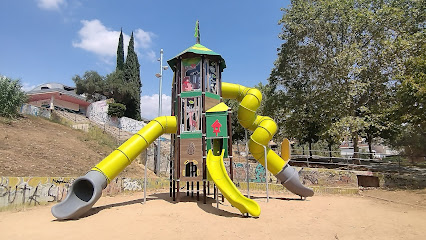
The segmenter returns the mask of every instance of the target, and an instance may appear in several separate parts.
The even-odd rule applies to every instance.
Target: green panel
[[[200,138],[202,137],[202,133],[200,132],[189,132],[187,133],[181,133],[180,136],[181,139],[196,138]]]
[[[220,100],[220,96],[209,92],[205,92],[205,96],[211,98],[215,99]]]
[[[227,158],[228,156],[228,140],[226,137],[223,141],[223,149],[225,149],[224,158]]]
[[[226,137],[228,136],[227,129],[227,115],[225,114],[210,114],[206,115],[206,136],[207,138],[220,137]]]
[[[206,112],[206,117],[214,117],[223,116],[227,117],[227,112]]]
[[[206,141],[207,152],[209,152],[207,151],[211,149],[211,141],[212,140],[208,139]]]
[[[191,97],[195,97],[203,95],[202,94],[202,93],[199,89],[198,91],[194,91],[182,92],[181,94],[181,98]]]

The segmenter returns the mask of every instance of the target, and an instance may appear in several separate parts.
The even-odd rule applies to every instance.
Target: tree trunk
[[[332,162],[332,151],[331,153],[332,149],[332,144],[329,143],[328,145],[329,155],[329,162]]]
[[[370,159],[373,159],[372,145],[372,141],[373,139],[371,135],[372,134],[367,134],[367,138],[369,149],[369,153],[370,153],[369,155]]]
[[[353,147],[354,151],[353,158],[359,158],[359,154],[358,139],[358,135],[357,133],[353,133],[352,138],[353,143]],[[360,164],[360,160],[356,160],[358,161],[353,161],[356,162],[358,164]]]
[[[312,144],[313,143],[309,142],[309,155],[311,159],[312,157],[312,150],[311,152],[312,148]]]
[[[304,145],[302,145],[302,155],[305,155]]]

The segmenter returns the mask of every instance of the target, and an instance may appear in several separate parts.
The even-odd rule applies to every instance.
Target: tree
[[[128,52],[124,67],[124,77],[126,84],[132,85],[133,90],[130,94],[130,97],[123,103],[126,105],[126,109],[125,116],[138,120],[142,119],[141,118],[140,113],[140,102],[141,88],[142,86],[140,76],[140,66],[136,52],[134,50],[134,41],[133,32],[132,32],[128,48]]]
[[[117,60],[116,71],[118,70],[123,71],[124,69],[124,53],[123,36],[122,30],[121,28],[120,35],[117,50]]]
[[[270,84],[287,96],[286,101],[288,116],[286,122],[288,127],[298,126],[298,130],[286,130],[300,141],[313,141],[319,135],[333,145],[338,137],[348,136],[353,140],[354,151],[358,152],[358,140],[360,135],[366,136],[370,146],[374,138],[382,135],[392,124],[386,116],[393,103],[396,75],[403,70],[401,63],[410,55],[408,39],[406,33],[414,33],[413,29],[422,28],[424,20],[420,1],[392,0],[351,0],[347,1],[329,0],[311,0],[307,1],[292,1],[292,5],[286,9],[280,22],[283,26],[283,31],[280,37],[284,41],[279,50],[278,58],[269,80]]]
[[[86,71],[82,77],[78,76],[80,75],[75,75],[72,79],[76,85],[76,93],[79,94],[86,94],[86,96],[87,100],[92,101],[97,101],[102,100],[103,96],[104,96],[105,84],[104,77],[99,74],[95,71]]]
[[[410,52],[403,65],[403,69],[397,77],[398,85],[396,89],[395,104],[392,110],[390,110],[390,119],[393,120],[394,126],[389,137],[389,142],[392,146],[402,148],[413,162],[417,159],[423,159],[426,155],[426,123],[426,116],[425,112],[426,102],[426,48],[424,27],[418,24],[413,24],[412,28],[405,31],[406,36],[404,38],[409,48],[408,52]],[[414,16],[410,19],[416,19],[424,22],[425,19]]]
[[[19,80],[14,80],[4,76],[0,76],[0,116],[10,118],[16,117],[19,113],[18,108],[26,102],[27,98],[26,94],[22,90],[22,86]]]
[[[126,106],[122,104],[118,103],[110,102],[112,103],[108,103],[108,115],[111,116],[120,118],[124,116],[124,113],[126,109]]]

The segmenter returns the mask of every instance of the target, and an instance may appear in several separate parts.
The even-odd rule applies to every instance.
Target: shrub
[[[115,103],[113,102],[108,104],[108,115],[113,117],[117,117],[119,118],[123,117],[126,110],[126,106],[120,103]]]
[[[0,116],[11,118],[16,117],[19,113],[18,108],[22,106],[22,104],[26,102],[27,97],[24,91],[21,90],[22,86],[19,80],[13,80],[7,77],[0,75]]]

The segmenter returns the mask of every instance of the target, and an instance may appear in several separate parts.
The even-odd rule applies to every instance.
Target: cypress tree
[[[129,43],[127,57],[125,62],[124,69],[125,82],[131,86],[132,91],[130,97],[126,103],[126,109],[125,116],[138,120],[140,120],[140,98],[142,83],[141,85],[140,72],[140,66],[136,52],[134,50],[134,42],[133,31]]]
[[[123,71],[124,67],[124,50],[123,41],[123,37],[122,28],[121,30],[119,40],[117,51],[117,63],[116,70],[120,70]]]

